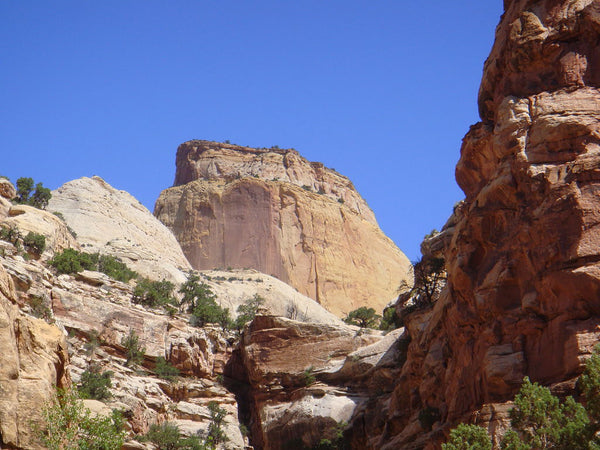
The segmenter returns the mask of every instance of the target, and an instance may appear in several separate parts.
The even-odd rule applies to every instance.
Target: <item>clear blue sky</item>
[[[461,141],[469,126],[478,120],[476,98],[484,61],[493,43],[494,31],[502,11],[502,0],[425,1],[379,0],[310,0],[82,1],[0,0],[0,103],[0,173],[13,179],[27,175],[53,189],[80,176],[99,175],[117,188],[130,192],[151,210],[161,190],[173,184],[176,146],[189,139],[229,140],[242,145],[293,147],[309,160],[320,161],[349,177],[374,211],[382,228],[411,259],[418,258],[421,238],[432,229],[442,227],[456,202],[463,197],[453,178]]]

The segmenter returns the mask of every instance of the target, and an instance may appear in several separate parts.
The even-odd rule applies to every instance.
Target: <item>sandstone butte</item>
[[[154,214],[172,230],[192,266],[199,270],[219,267],[252,268],[279,278],[320,303],[328,310],[341,316],[361,306],[369,306],[380,312],[395,297],[403,281],[410,283],[410,261],[378,227],[373,213],[348,179],[320,163],[310,162],[300,156],[295,150],[259,149],[206,141],[194,140],[180,145],[177,151],[175,186],[163,191],[156,203]]]

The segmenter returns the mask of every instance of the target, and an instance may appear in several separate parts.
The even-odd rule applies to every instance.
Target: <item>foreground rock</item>
[[[77,240],[86,252],[100,252],[119,257],[130,267],[142,275],[154,279],[165,279],[176,282],[185,281],[185,273],[191,268],[171,232],[158,221],[152,215],[144,206],[127,192],[117,190],[98,177],[83,178],[67,182],[53,193],[47,209],[62,214],[67,224],[76,234]]]
[[[508,410],[503,406],[517,391],[525,375],[538,382],[568,390],[581,372],[585,360],[600,337],[600,316],[597,305],[600,292],[599,178],[597,169],[599,162],[600,100],[597,44],[600,31],[600,12],[597,1],[505,1],[506,10],[496,33],[496,42],[485,67],[480,96],[482,122],[472,127],[464,140],[455,177],[467,197],[453,217],[452,232],[444,236],[448,284],[434,308],[414,314],[407,322],[407,332],[411,339],[407,359],[392,396],[384,402],[390,409],[374,416],[364,426],[369,435],[353,428],[355,447],[386,449],[435,448],[457,421],[472,420],[487,426],[493,435]],[[431,421],[418,420],[421,413],[430,415]],[[366,415],[353,422],[364,424]]]
[[[65,387],[69,384],[67,346],[64,336],[56,326],[50,325],[42,320],[30,317],[22,313],[17,304],[17,295],[11,278],[0,264],[0,346],[2,353],[0,368],[0,440],[3,448],[23,448],[34,449],[41,448],[31,424],[39,424],[41,419],[41,406],[50,400],[55,386]]]
[[[334,325],[308,324],[274,316],[258,316],[246,331],[235,357],[231,361],[227,373],[235,379],[244,374],[245,378],[239,380],[249,384],[250,388],[246,395],[249,404],[253,435],[252,443],[256,448],[271,449],[299,449],[316,447],[322,439],[335,439],[336,433],[344,431],[357,408],[365,407],[370,396],[383,393],[391,381],[382,375],[388,367],[396,365],[397,354],[394,344],[402,330],[398,330],[385,338],[380,331],[364,330],[342,324]]]
[[[274,276],[296,288],[303,294],[315,299],[331,312],[341,315],[366,304],[380,311],[395,295],[402,280],[408,280],[410,262],[379,229],[371,211],[347,178],[319,163],[310,163],[293,150],[257,149],[204,141],[190,141],[180,146],[177,155],[177,172],[174,187],[163,191],[156,204],[155,215],[173,231],[190,262],[196,269],[233,268],[249,267]]]

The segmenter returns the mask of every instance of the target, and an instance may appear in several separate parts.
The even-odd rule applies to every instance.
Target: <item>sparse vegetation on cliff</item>
[[[526,376],[519,392],[515,397],[514,406],[510,411],[511,427],[502,438],[501,448],[509,450],[558,449],[579,450],[600,448],[600,394],[600,348],[597,347],[587,364],[584,372],[577,382],[585,400],[584,405],[577,402],[570,396],[561,402],[548,388],[532,382]],[[480,448],[491,449],[492,444],[485,428],[479,426],[461,424],[451,432],[449,441],[441,446],[443,450],[456,450]]]
[[[158,357],[156,361],[155,368],[155,373],[158,377],[166,380],[171,381],[175,379],[175,377],[179,375],[179,370],[168,362],[164,357]]]
[[[138,276],[136,272],[130,269],[118,258],[113,256],[96,253],[91,254],[68,248],[57,254],[48,263],[62,274],[72,274],[80,272],[84,270],[92,270],[101,272],[118,281],[127,282]]]
[[[245,324],[252,321],[255,317],[258,311],[262,304],[264,304],[265,300],[264,298],[257,294],[256,294],[251,298],[246,300],[243,304],[239,305],[237,309],[238,315],[235,321],[234,325],[237,330],[241,330]]]
[[[381,318],[376,312],[373,308],[368,308],[365,306],[363,306],[350,312],[343,321],[349,324],[359,326],[362,328],[376,328],[378,325]]]
[[[141,304],[150,307],[165,307],[169,305],[176,305],[177,302],[173,295],[174,288],[175,288],[174,284],[166,280],[158,281],[154,281],[144,278],[138,281],[133,293],[132,300],[135,303]]]
[[[82,373],[78,389],[81,398],[88,399],[102,400],[110,398],[111,396],[109,389],[112,385],[111,379],[113,374],[113,371],[102,371],[99,365],[93,363]]]
[[[45,249],[46,245],[46,239],[44,235],[32,232],[29,232],[23,239],[23,244],[26,249],[32,253],[37,255],[41,255]]]
[[[35,184],[35,191],[34,188],[34,179],[26,177],[22,177],[17,180],[16,184],[17,190],[14,202],[20,204],[26,204],[41,209],[45,209],[51,197],[51,193],[50,189],[43,187],[42,183]]]
[[[125,348],[126,364],[128,366],[134,366],[139,365],[143,362],[146,349],[142,345],[139,340],[139,336],[132,330],[130,330],[129,335],[125,337],[121,340],[121,345]]]
[[[181,303],[182,307],[187,305],[187,311],[191,314],[190,323],[194,326],[202,327],[208,323],[217,323],[224,329],[229,328],[232,324],[228,308],[223,308],[216,303],[216,296],[206,283],[200,283],[200,278],[192,272],[189,273],[188,279],[181,287],[179,291],[183,296]]]
[[[123,430],[123,420],[120,413],[115,412],[109,417],[99,415],[93,416],[89,409],[85,407],[83,403],[75,391],[66,391],[58,390],[53,400],[42,411],[43,425],[36,430],[40,441],[48,450],[74,450],[78,449],[97,450],[119,450],[124,442],[125,434]]]

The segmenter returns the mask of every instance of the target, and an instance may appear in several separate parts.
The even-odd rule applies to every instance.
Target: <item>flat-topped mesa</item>
[[[365,201],[358,193],[349,179],[319,162],[311,162],[304,158],[294,149],[266,148],[255,148],[203,140],[189,140],[178,147],[176,159],[176,173],[174,186],[180,186],[199,179],[229,181],[246,177],[252,177],[270,181],[277,181],[291,183],[342,202],[351,209],[359,213],[364,219],[376,224],[376,220],[374,214]]]
[[[373,213],[348,179],[320,163],[312,163],[303,158],[294,150],[270,149],[256,149],[206,141],[189,141],[178,147],[175,186],[162,192],[155,206],[154,215],[172,230],[191,265],[198,270],[229,267],[234,268],[252,268],[275,277],[294,287],[301,293],[315,300],[332,313],[342,316],[361,306],[368,306],[380,311],[395,296],[402,281],[410,282],[410,261],[379,228]]]

